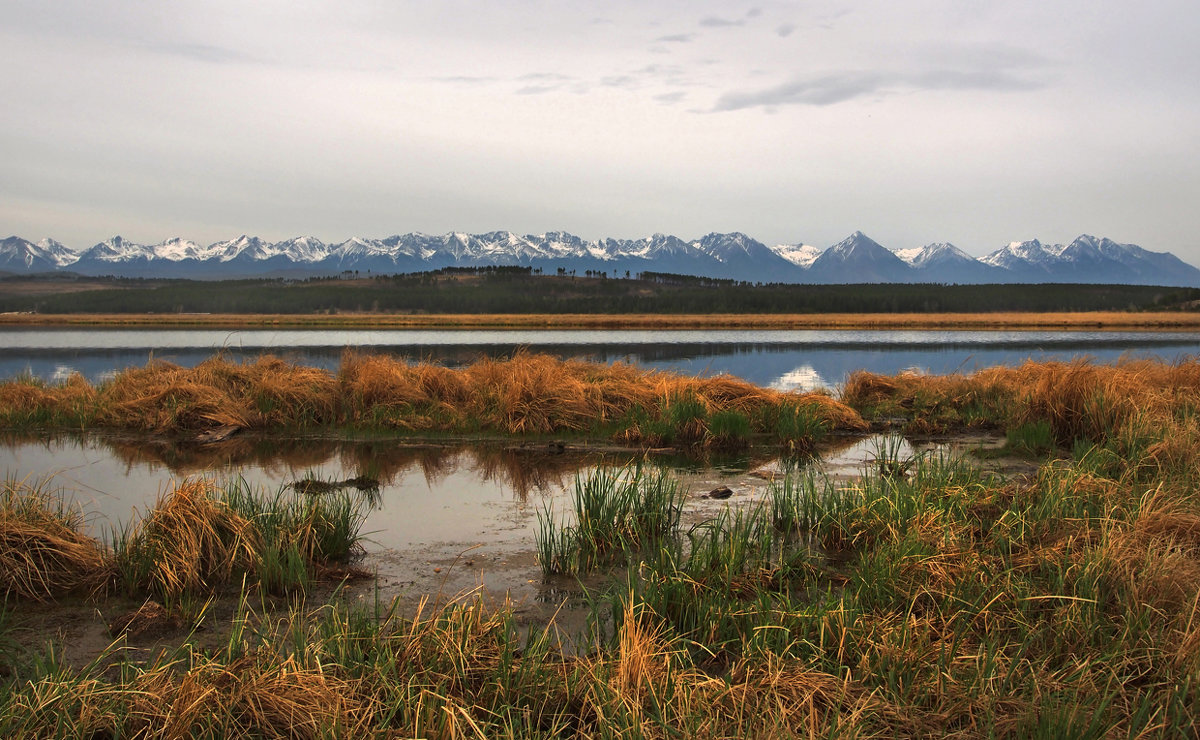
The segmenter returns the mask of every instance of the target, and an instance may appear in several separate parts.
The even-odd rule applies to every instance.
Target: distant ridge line
[[[177,237],[152,245],[139,244],[116,235],[79,253],[50,238],[35,243],[15,235],[0,241],[0,271],[20,274],[67,271],[83,275],[209,279],[267,276],[301,277],[340,274],[344,272],[409,273],[452,267],[527,266],[546,272],[600,273],[615,276],[649,271],[769,283],[1095,283],[1200,287],[1200,270],[1168,252],[1158,252],[1085,234],[1066,245],[1046,245],[1037,240],[1010,243],[979,259],[948,243],[932,243],[919,249],[889,250],[859,231],[823,250],[803,243],[768,246],[740,232],[712,233],[690,241],[659,233],[639,239],[584,239],[559,230],[531,236],[495,230],[481,235],[455,231],[442,235],[412,233],[379,238],[354,237],[333,245],[310,236],[270,242],[248,235],[204,245]]]

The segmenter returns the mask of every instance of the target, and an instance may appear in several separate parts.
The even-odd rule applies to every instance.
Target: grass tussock
[[[1025,363],[1016,367],[994,367],[966,375],[932,376],[908,372],[888,377],[860,371],[850,375],[840,399],[871,419],[901,418],[913,432],[943,431],[967,427],[1009,428],[1026,424],[1048,424],[1057,444],[1068,447],[1076,440],[1099,442],[1115,437],[1124,427],[1141,420],[1156,425],[1191,418],[1200,406],[1200,360],[1189,358],[1172,364],[1148,360],[1128,360],[1105,366],[1082,360],[1071,362]]]
[[[111,380],[94,387],[77,377],[57,387],[22,378],[0,384],[0,423],[13,428],[134,429],[187,435],[214,428],[303,429],[318,427],[388,428],[440,432],[492,432],[513,435],[586,434],[609,436],[626,443],[650,446],[673,444],[736,448],[759,434],[808,444],[811,434],[865,429],[859,414],[826,395],[781,393],[726,376],[697,378],[644,370],[622,363],[600,364],[521,352],[506,360],[483,359],[457,370],[426,363],[411,364],[384,356],[347,352],[337,373],[297,366],[269,356],[240,364],[216,356],[191,369],[159,361],[121,372]],[[798,413],[807,423],[795,424]]]
[[[161,498],[154,508],[130,529],[117,537],[117,561],[128,588],[137,591],[147,591],[166,598],[176,598],[185,593],[207,590],[231,580],[234,574],[251,571],[260,545],[258,532],[251,522],[224,502],[211,495],[212,483],[197,478],[178,485]]]
[[[213,592],[232,582],[246,578],[268,593],[281,593],[303,588],[314,578],[339,563],[345,563],[357,554],[359,530],[365,516],[363,505],[371,501],[343,492],[312,496],[284,488],[273,495],[250,488],[240,481],[218,486],[206,479],[193,479],[172,488],[144,517],[115,537],[115,566],[127,591],[152,594],[169,603],[184,595]]]
[[[153,597],[171,605],[186,596],[212,594],[234,582],[246,582],[270,593],[303,589],[312,579],[325,574],[353,574],[343,566],[358,553],[359,530],[364,518],[363,502],[346,493],[314,497],[279,492],[274,495],[248,488],[244,483],[231,483],[222,487],[202,478],[174,485],[143,518],[115,532],[111,549],[88,534],[81,514],[64,503],[62,492],[10,480],[0,490],[0,589],[4,598],[47,600],[70,594],[96,597],[118,585],[132,595]]]
[[[108,560],[102,547],[93,539],[82,533],[84,526],[82,513],[65,505],[60,494],[51,493],[45,486],[7,479],[0,488],[0,589],[4,596],[44,601],[73,592],[91,592],[102,587],[108,573]]]

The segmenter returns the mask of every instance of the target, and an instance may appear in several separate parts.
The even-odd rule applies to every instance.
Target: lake
[[[1123,357],[1152,357],[1169,362],[1200,353],[1200,333],[1141,331],[823,330],[385,330],[316,330],[294,329],[217,330],[87,328],[45,329],[0,329],[0,379],[27,373],[46,380],[62,380],[76,371],[92,381],[104,380],[124,368],[144,365],[151,357],[185,365],[195,365],[219,351],[236,360],[271,353],[300,364],[336,369],[346,347],[457,366],[482,356],[505,357],[521,349],[602,362],[627,361],[643,366],[695,375],[732,374],[754,383],[783,390],[806,390],[838,387],[854,369],[890,374],[912,369],[939,374],[1024,362],[1090,357],[1099,362],[1111,362]]]

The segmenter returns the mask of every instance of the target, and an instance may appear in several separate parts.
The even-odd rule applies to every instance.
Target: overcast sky
[[[1193,0],[774,2],[486,2],[378,0],[256,2],[0,0],[0,231],[36,240],[50,235],[79,250],[115,234],[150,244],[178,235],[206,244],[246,233],[273,240],[308,234],[328,241],[411,232],[565,230],[587,238],[741,231],[769,244],[804,242],[826,247],[859,228],[893,250],[948,240],[978,257],[1014,240],[1068,241],[1086,232],[1199,261],[1200,138],[1200,4]]]

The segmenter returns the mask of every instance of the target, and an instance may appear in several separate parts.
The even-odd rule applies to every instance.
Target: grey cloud
[[[775,31],[778,36],[783,37],[790,36],[798,27],[794,24],[790,23],[785,23],[778,26]]]
[[[708,16],[699,21],[700,26],[713,28],[722,27],[741,26],[745,24],[744,20],[739,19],[735,20],[727,19],[714,16]]]
[[[574,77],[557,73],[543,72],[535,72],[521,75],[516,78],[517,83],[525,83],[515,91],[517,95],[539,95],[554,92],[562,89],[572,83],[580,84],[579,80]]]
[[[658,42],[673,43],[688,43],[694,40],[697,35],[693,33],[677,33],[679,34],[674,34],[657,37],[654,41]]]
[[[494,77],[460,75],[455,76],[448,76],[429,78],[433,81],[453,84],[472,85],[479,85],[492,83],[498,80]]]
[[[746,13],[746,17],[751,18],[757,17],[762,15],[763,10],[759,7],[754,7],[749,9]]]
[[[186,58],[191,60],[215,64],[228,64],[252,62],[256,63],[262,61],[239,50],[212,45],[202,44],[157,44],[144,47],[154,52]]]
[[[799,78],[773,87],[749,91],[730,91],[720,96],[713,107],[713,111],[728,111],[759,107],[772,107],[786,105],[827,106],[870,95],[883,94],[899,90],[976,90],[1015,91],[1039,89],[1046,86],[1044,82],[1015,76],[1004,70],[980,70],[936,69],[913,73],[862,71],[843,71],[817,77]]]
[[[1045,87],[1045,83],[1039,80],[1023,79],[999,70],[958,70],[944,69],[931,71],[914,76],[909,80],[913,86],[926,89],[957,90],[985,90],[1008,91],[1037,90]]]
[[[558,82],[567,82],[575,79],[569,76],[556,73],[535,72],[521,75],[516,79],[523,81],[535,81]]]
[[[714,105],[714,111],[730,111],[756,107],[766,107],[784,105],[831,105],[878,91],[889,81],[886,76],[876,73],[845,72],[808,79],[799,79],[772,87],[754,91],[734,91],[723,94]]]
[[[650,64],[637,69],[632,72],[632,74],[650,76],[672,76],[680,74],[684,69],[678,65]]]
[[[515,92],[519,95],[538,95],[553,92],[559,89],[559,86],[535,85],[531,85],[518,88]]]
[[[602,86],[628,88],[636,85],[637,81],[634,77],[627,75],[619,75],[615,76],[607,76],[601,78],[600,83]]]
[[[683,91],[674,91],[676,92],[665,93],[654,96],[654,100],[664,104],[671,104],[679,102],[686,97],[687,93]]]

